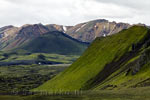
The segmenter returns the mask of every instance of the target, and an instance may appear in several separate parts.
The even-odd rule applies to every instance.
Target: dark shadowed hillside
[[[33,53],[41,53],[39,52],[45,53],[62,54],[64,55],[69,54],[74,55],[78,55],[82,54],[87,47],[89,45],[86,43],[84,43],[70,37],[63,33],[58,31],[53,31],[55,32],[50,32],[46,33],[43,35],[33,39],[25,44],[23,45],[19,48],[17,49],[23,49]]]

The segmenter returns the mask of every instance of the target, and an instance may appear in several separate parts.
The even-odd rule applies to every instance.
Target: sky
[[[35,24],[39,23],[46,24],[50,24],[71,25],[76,25],[76,24],[92,20],[99,19],[106,19],[112,21],[120,22],[124,22],[132,24],[143,23],[149,25],[150,25],[150,19],[149,21],[150,15],[150,10],[149,12],[150,6],[150,0],[0,0],[0,27],[8,25],[21,26],[25,24]]]

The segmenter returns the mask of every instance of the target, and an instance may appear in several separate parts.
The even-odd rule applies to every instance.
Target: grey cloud
[[[128,7],[134,8],[138,9],[136,8],[140,9],[142,9],[149,10],[146,8],[150,8],[149,4],[150,6],[150,1],[148,0],[96,0],[94,1],[106,3],[110,3],[114,4]]]
[[[150,21],[148,20],[150,16],[149,9],[150,7],[148,6],[150,2],[148,0],[142,1],[144,0],[1,0],[0,3],[1,4],[0,9],[0,26],[9,25],[9,24],[16,25],[30,24],[36,23],[51,24],[56,23],[54,24],[72,25],[77,24],[81,22],[97,19],[107,19],[112,21],[113,20],[121,22],[137,23],[141,22],[143,23],[150,24]]]
[[[25,3],[28,2],[29,0],[4,0],[11,3]],[[31,0],[30,0],[31,1]]]

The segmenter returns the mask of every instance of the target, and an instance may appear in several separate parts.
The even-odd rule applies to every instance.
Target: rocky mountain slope
[[[48,25],[36,24],[32,25],[26,24],[28,25],[23,25],[22,27],[6,26],[7,27],[0,28],[0,50],[4,51],[11,50],[22,49],[27,50],[31,52],[37,53],[41,52],[46,53],[52,53],[69,54],[80,54],[86,49],[87,45],[88,44],[79,41],[67,35],[60,31],[64,31],[65,27],[64,29],[63,26],[55,25]]]
[[[30,40],[43,34],[49,32],[49,31],[46,27],[41,24],[35,24],[33,25],[25,25],[21,27],[9,27],[9,26],[5,28],[5,30],[0,31],[0,45],[1,43],[0,48],[2,50],[10,50],[16,48],[21,45]],[[2,27],[1,29],[3,29]]]
[[[92,42],[96,37],[100,37],[105,36],[103,37],[117,33],[124,29],[127,29],[132,26],[126,23],[122,23],[110,22],[108,20],[100,19],[101,20],[96,20],[83,23],[76,25],[73,27],[70,28],[65,32],[69,35],[74,38],[84,42]]]
[[[42,90],[52,92],[57,92],[81,90],[98,89],[118,89],[148,86],[150,86],[150,66],[149,68],[150,60],[150,29],[144,26],[134,26],[130,28],[129,28],[111,36],[97,38],[89,47],[82,56],[67,69],[63,72],[58,75],[38,88],[34,89],[34,91],[40,91]]]

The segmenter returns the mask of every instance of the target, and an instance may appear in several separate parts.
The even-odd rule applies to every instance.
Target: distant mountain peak
[[[114,34],[119,32],[124,29],[129,29],[127,28],[131,27],[131,25],[127,23],[118,23],[114,21],[112,22],[107,21],[109,20],[102,19],[99,19],[95,20],[79,24],[78,24],[71,28],[66,31],[67,34],[74,38],[84,42],[91,42],[97,37],[105,36]]]

